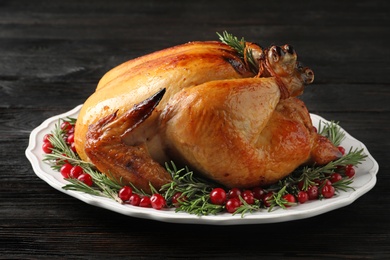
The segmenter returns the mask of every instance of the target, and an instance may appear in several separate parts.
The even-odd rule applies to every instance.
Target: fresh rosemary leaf
[[[242,204],[232,215],[241,214],[242,219],[243,218],[245,214],[252,213],[256,211],[260,210],[260,201],[256,199],[255,200],[253,204],[249,204],[243,199],[241,195],[240,194],[239,198]]]
[[[222,34],[222,35],[217,32],[218,37],[221,42],[226,44],[235,50],[238,54],[241,59],[250,64],[250,69],[255,73],[257,73],[259,68],[254,58],[253,53],[251,48],[248,48],[245,40],[242,36],[241,40],[226,31],[225,30]]]
[[[165,167],[172,177],[172,181],[162,186],[160,190],[156,190],[152,185],[150,185],[152,193],[159,193],[163,195],[167,201],[169,206],[176,206],[176,212],[184,212],[201,216],[204,215],[216,214],[227,211],[224,205],[215,205],[210,202],[210,193],[213,188],[221,186],[211,181],[198,177],[194,172],[185,167],[178,169],[174,162],[170,162],[170,164],[166,163]],[[65,139],[65,132],[60,129],[60,121],[52,132],[52,136],[49,139],[53,146],[52,153],[46,154],[44,160],[48,162],[53,169],[59,170],[64,163],[68,162],[72,164],[81,166],[85,172],[91,175],[94,183],[91,187],[76,179],[65,179],[70,183],[62,187],[66,190],[72,190],[86,193],[94,195],[108,197],[123,204],[117,193],[124,185],[121,180],[117,181],[100,172],[95,169],[93,164],[82,161],[76,153],[71,150]],[[303,182],[302,190],[306,190],[310,185],[318,185],[318,181],[328,179],[330,175],[343,167],[350,165],[358,166],[367,157],[364,153],[364,149],[351,148],[347,154],[340,158],[325,165],[321,166],[312,165],[298,168],[291,174],[277,183],[267,188],[266,191],[273,191],[274,194],[270,202],[270,206],[268,210],[271,211],[276,207],[285,208],[290,205],[283,197],[286,193],[295,194],[299,193],[298,183]],[[319,124],[319,133],[329,138],[335,145],[339,145],[345,137],[338,124],[334,122]],[[246,214],[258,211],[262,209],[262,203],[256,199],[254,204],[248,204],[240,195],[241,206],[232,214],[241,214],[241,218]],[[340,190],[345,191],[349,189],[354,189],[351,186],[353,179],[345,177],[339,181],[332,184],[336,190]],[[244,39],[240,41],[235,37],[226,33],[222,36],[226,42],[238,48],[245,48]],[[131,183],[129,183],[134,192],[142,196],[149,195],[136,187]],[[181,196],[176,205],[173,205],[172,198],[180,192]],[[67,122],[75,122],[75,119],[67,118]]]
[[[181,201],[179,201],[179,205],[177,206],[176,211],[183,211],[192,214],[200,215],[204,215],[215,214],[223,210],[223,206],[213,204],[209,202],[210,192],[215,187],[214,184],[204,179],[199,178],[194,176],[194,173],[187,168],[177,169],[176,165],[172,161],[170,165],[166,163],[166,167],[167,171],[171,174],[172,178],[171,182],[162,186],[160,190],[161,193],[165,194],[165,198],[169,201],[173,199],[171,198],[177,193],[181,193],[183,198],[186,198]]]
[[[330,121],[329,123],[327,122],[320,121],[319,123],[319,127],[318,132],[319,134],[324,136],[328,138],[335,146],[339,146],[341,143],[345,138],[345,133],[342,131],[341,130],[338,124],[338,122]]]

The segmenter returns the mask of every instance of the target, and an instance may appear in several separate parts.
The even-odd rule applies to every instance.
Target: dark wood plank
[[[88,0],[66,1],[48,0],[28,1],[1,0],[0,5],[0,254],[0,259],[107,258],[181,258],[256,259],[263,257],[270,259],[292,258],[327,259],[359,259],[363,258],[390,259],[390,229],[388,201],[390,144],[388,135],[390,114],[389,95],[390,76],[388,62],[390,51],[387,43],[390,6],[388,0],[328,1],[252,1],[228,3],[224,1],[160,1]],[[65,112],[82,103],[94,90],[98,81],[105,72],[124,61],[161,49],[194,40],[218,40],[216,33],[225,30],[266,47],[272,44],[290,44],[294,46],[302,63],[312,68],[316,76],[315,83],[308,87],[302,97],[311,112],[318,114],[329,120],[335,120],[354,137],[363,142],[380,165],[377,184],[372,190],[348,206],[319,216],[296,221],[262,225],[219,226],[176,224],[128,217],[81,202],[54,189],[36,176],[24,154],[31,131],[49,117]]]

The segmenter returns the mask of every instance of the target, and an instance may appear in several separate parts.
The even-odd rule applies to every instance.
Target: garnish
[[[158,210],[165,208],[175,208],[175,212],[184,212],[197,215],[213,215],[223,212],[245,215],[260,211],[264,209],[271,211],[279,207],[285,209],[289,207],[305,203],[310,200],[331,198],[340,191],[354,190],[351,186],[355,172],[354,168],[362,162],[366,156],[363,149],[351,149],[344,156],[323,166],[306,166],[298,168],[288,176],[277,183],[268,187],[256,187],[252,189],[242,190],[235,188],[227,189],[207,179],[199,177],[187,167],[178,169],[174,162],[166,163],[165,167],[172,177],[172,182],[163,185],[159,191],[150,185],[152,194],[147,194],[130,183],[124,187],[120,180],[116,181],[95,169],[93,164],[81,160],[75,151],[73,140],[75,118],[66,118],[58,122],[52,132],[43,138],[44,143],[42,148],[45,154],[44,161],[48,162],[54,170],[59,171],[68,182],[63,188],[67,190],[77,191],[113,199],[121,203],[143,207],[152,207]],[[327,123],[321,122],[319,126],[319,133],[327,137],[336,145],[340,145],[345,136],[336,122]]]
[[[215,214],[223,210],[223,206],[216,204],[210,203],[210,193],[215,186],[210,182],[204,179],[193,177],[194,173],[187,168],[177,169],[176,165],[172,162],[170,167],[167,163],[166,168],[172,177],[172,182],[169,183],[162,186],[160,192],[164,193],[167,200],[172,202],[172,198],[176,196],[176,211],[183,211],[191,214],[204,215]],[[180,196],[176,195],[180,193]]]
[[[259,68],[257,67],[259,66],[255,59],[253,55],[253,51],[247,44],[243,36],[240,41],[237,37],[230,34],[226,31],[225,30],[222,34],[222,35],[217,32],[218,37],[221,42],[226,44],[232,48],[239,54],[240,58],[246,62],[250,65],[250,69],[255,73],[257,73]]]
[[[339,146],[344,139],[345,137],[345,133],[339,129],[338,122],[330,121],[331,122],[326,122],[320,121],[319,124],[318,133],[328,138],[335,146]]]

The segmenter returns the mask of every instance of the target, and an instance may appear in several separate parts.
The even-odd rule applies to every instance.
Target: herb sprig
[[[171,202],[173,197],[177,194],[181,194],[179,198],[180,202],[175,211],[183,211],[191,214],[202,215],[215,214],[223,210],[222,206],[213,204],[209,202],[210,192],[216,185],[205,179],[199,178],[194,176],[194,172],[189,170],[188,167],[177,169],[176,165],[172,161],[170,166],[167,162],[165,166],[167,170],[172,176],[172,181],[162,186],[160,192],[164,193],[168,202]]]
[[[184,212],[201,216],[204,215],[217,214],[225,210],[225,206],[212,204],[210,201],[210,191],[219,185],[207,179],[196,176],[194,172],[185,167],[178,169],[174,162],[166,163],[165,167],[172,177],[172,181],[164,185],[158,190],[151,186],[151,190],[155,193],[159,193],[163,195],[168,203],[168,207],[176,207],[175,212]],[[59,126],[61,122],[58,122],[51,134],[50,141],[53,145],[52,153],[46,154],[44,160],[48,162],[54,170],[59,170],[64,163],[69,162],[73,165],[80,165],[86,173],[90,174],[95,184],[91,187],[76,179],[70,178],[66,179],[69,183],[62,187],[66,190],[70,190],[82,192],[94,195],[107,197],[123,203],[118,196],[118,192],[123,186],[120,180],[115,180],[96,170],[92,164],[81,160],[77,154],[70,149],[64,138],[64,132]],[[282,197],[287,193],[298,194],[297,183],[303,183],[301,190],[307,190],[309,186],[315,185],[316,181],[321,181],[329,179],[330,174],[340,170],[340,168],[349,165],[359,165],[366,157],[363,149],[357,149],[350,148],[349,152],[342,157],[323,166],[307,166],[301,167],[285,178],[265,189],[267,192],[272,191],[273,195],[269,201],[268,211],[271,211],[277,207],[285,208],[292,205]],[[340,144],[345,137],[344,133],[340,129],[337,123],[331,122],[329,123],[320,123],[319,129],[319,133],[328,137],[334,144]],[[245,214],[256,212],[266,207],[263,202],[256,199],[254,204],[249,204],[240,196],[241,205],[233,214],[241,214],[242,218]],[[346,191],[354,188],[350,186],[354,180],[346,177],[332,185],[338,190]],[[135,193],[142,195],[148,195],[130,183]],[[178,194],[182,194],[177,199],[178,203],[174,204],[172,201],[174,196]],[[74,119],[68,117],[65,121],[72,122]]]
[[[259,68],[259,64],[256,61],[253,54],[253,50],[249,47],[248,48],[247,43],[243,36],[240,40],[235,36],[234,36],[226,31],[225,31],[221,34],[217,32],[218,37],[221,42],[226,44],[232,48],[238,53],[239,57],[250,65],[250,69],[255,73],[257,73]]]

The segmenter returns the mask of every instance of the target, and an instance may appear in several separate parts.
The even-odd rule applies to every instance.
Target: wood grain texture
[[[232,3],[224,1],[122,1],[113,1],[1,0],[0,6],[0,259],[43,259],[64,258],[79,259],[128,257],[132,259],[169,258],[257,259],[263,257],[270,259],[292,258],[325,259],[390,259],[389,183],[390,77],[389,63],[390,49],[387,45],[390,5],[388,0],[328,1],[237,1]],[[339,121],[342,127],[365,144],[381,166],[375,188],[349,206],[313,218],[276,224],[241,226],[213,226],[172,224],[128,217],[86,204],[53,189],[35,175],[24,154],[31,131],[47,118],[67,111],[82,103],[94,90],[98,81],[107,70],[129,59],[160,49],[194,40],[217,40],[216,33],[224,30],[264,46],[288,43],[294,46],[302,62],[314,70],[316,77],[315,82],[307,88],[302,97],[310,111],[331,120]]]

